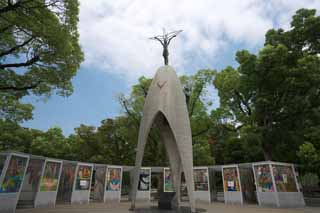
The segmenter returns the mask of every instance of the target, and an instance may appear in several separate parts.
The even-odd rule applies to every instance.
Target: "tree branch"
[[[2,57],[6,55],[10,54],[16,50],[24,46],[33,40],[34,37],[32,37],[28,39],[27,40],[20,44],[15,46],[16,47],[13,47],[10,49],[4,51],[0,53],[0,57]]]
[[[246,115],[250,116],[251,114],[251,109],[248,103],[247,103],[239,92],[235,90],[234,92],[237,97],[238,97],[239,101],[238,105],[241,111]],[[242,108],[241,103],[246,107],[246,111]]]
[[[200,90],[198,92],[193,102],[192,103],[191,107],[189,111],[189,116],[191,117],[193,114],[195,106],[202,92],[203,88],[203,85]],[[189,97],[192,97],[192,93],[191,96]]]
[[[211,128],[209,127],[207,127],[207,128],[198,132],[194,134],[192,134],[192,138],[199,136],[207,132],[209,132],[207,131]]]
[[[2,33],[6,31],[12,27],[13,26],[9,25],[0,29],[0,33]]]
[[[24,67],[29,66],[40,60],[40,57],[37,55],[27,61],[22,63],[18,63],[6,64],[0,64],[0,69],[12,67]]]
[[[0,8],[0,15],[2,15],[4,13],[14,10],[19,7],[21,6],[21,2],[23,1],[18,1],[17,3],[13,4],[10,3],[10,1],[8,1],[8,5],[2,8]]]
[[[32,84],[28,86],[20,87],[13,86],[9,86],[1,87],[0,85],[0,90],[9,90],[22,91],[36,88],[41,82],[39,81],[36,83]]]

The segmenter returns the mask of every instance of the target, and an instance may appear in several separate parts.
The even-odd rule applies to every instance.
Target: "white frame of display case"
[[[123,168],[122,166],[108,165],[106,168],[105,178],[104,191],[104,202],[115,201],[120,202],[121,200],[122,184],[123,172]],[[120,169],[120,189],[117,191],[108,191],[107,188],[107,175],[109,172],[109,168],[112,169]],[[109,195],[111,198],[112,199],[108,199]],[[117,199],[114,199],[115,198]]]
[[[139,180],[140,182],[140,178],[141,170],[149,170],[149,179],[150,177],[149,184],[149,190],[144,190],[146,191],[142,190],[144,191],[139,190],[139,187],[138,188],[137,190],[136,199],[138,201],[144,201],[146,200],[150,202],[151,200],[151,180],[152,176],[151,178],[152,171],[151,167],[141,167],[140,169],[139,176]],[[149,193],[148,194],[148,195],[145,194]],[[138,185],[139,186],[139,183]]]
[[[241,180],[239,168],[238,164],[230,164],[232,165],[227,165],[221,166],[221,168],[223,184],[224,200],[225,204],[232,203],[238,203],[242,205],[243,205],[243,196],[242,191]],[[237,172],[238,179],[239,183],[239,190],[241,191],[232,192],[234,191],[225,191],[225,183],[224,172],[223,172],[225,168],[236,168]],[[240,199],[233,199],[229,200],[229,197],[239,197],[240,195]]]
[[[71,199],[71,204],[78,204],[89,203],[90,201],[91,184],[93,175],[94,164],[79,162],[76,165],[75,176],[73,184]],[[91,175],[90,179],[89,186],[88,190],[76,190],[76,184],[78,175],[79,167],[82,166],[86,166],[91,167]],[[87,197],[87,199],[82,199],[83,197]]]
[[[9,164],[9,157],[7,157],[11,154],[0,153],[0,156],[4,156],[5,158],[4,162],[3,167],[0,174],[0,185],[1,185],[5,175],[5,172]]]
[[[1,209],[4,205],[0,205],[0,212],[2,212],[4,210],[4,212],[11,212],[9,211],[15,212],[16,207],[18,202],[22,187],[23,183],[25,177],[29,162],[30,157],[27,155],[19,153],[11,152],[7,152],[9,153],[2,153],[0,154],[6,156],[6,160],[5,161],[4,166],[1,173],[2,173],[0,177],[0,186],[2,185],[9,166],[12,156],[18,156],[16,157],[26,158],[26,164],[24,170],[23,175],[19,189],[17,192],[4,193],[0,193],[0,204],[2,203],[6,203],[7,205],[4,207],[7,209]],[[8,195],[12,195],[11,197]],[[7,203],[9,202],[10,204]],[[11,204],[10,202],[11,200]]]
[[[55,207],[57,195],[58,192],[61,175],[62,172],[63,162],[62,160],[59,160],[47,158],[44,163],[43,168],[42,166],[41,176],[39,181],[38,188],[34,202],[34,206],[35,208],[40,207]],[[44,174],[46,166],[48,162],[59,163],[60,163],[59,174],[58,178],[57,187],[55,191],[41,191],[41,184]],[[45,202],[45,199],[47,199],[47,202]]]
[[[164,167],[163,170],[163,192],[165,193],[169,193],[174,192],[174,189],[173,182],[172,182],[172,186],[173,190],[171,191],[169,191],[165,190],[165,174],[166,172],[164,171],[169,170],[171,173],[171,169],[168,167]],[[172,179],[172,173],[171,175],[171,181],[174,181]]]
[[[206,191],[197,191],[195,187],[195,182],[194,185],[194,199],[197,201],[206,202],[211,203],[211,199],[210,186],[210,180],[209,171],[208,167],[194,167],[193,170],[193,175],[195,174],[195,170],[206,170],[207,176],[208,190]]]
[[[40,183],[40,182],[42,171],[45,161],[46,158],[41,156],[40,156],[29,155],[29,161],[25,176],[22,186],[18,201],[17,205],[19,205],[19,202],[22,201],[22,202],[26,201],[32,203],[32,204],[34,208],[34,205],[37,193],[38,193],[38,186]],[[30,193],[33,193],[33,197],[32,199],[28,199],[30,191],[26,190],[25,192],[24,190],[24,186],[25,182],[28,182],[28,180],[26,180],[28,174],[28,170],[30,166],[31,163],[32,165],[32,161],[39,161],[40,166],[39,169],[39,180],[38,180],[36,188]]]

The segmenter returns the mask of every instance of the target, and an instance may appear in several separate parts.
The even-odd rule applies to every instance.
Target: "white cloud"
[[[80,41],[84,51],[86,59],[83,66],[102,69],[109,73],[122,75],[126,80],[135,81],[140,75],[152,76],[156,68],[163,64],[161,46],[154,41],[146,39],[156,34],[161,34],[163,26],[169,30],[184,29],[183,33],[172,42],[169,62],[181,73],[188,69],[193,69],[201,67],[211,67],[219,62],[214,58],[228,47],[229,43],[241,43],[249,48],[263,44],[265,32],[270,28],[279,26],[288,28],[291,17],[297,9],[302,7],[313,8],[320,8],[320,0],[314,0],[214,0],[163,0],[159,1],[149,0],[80,0]]]

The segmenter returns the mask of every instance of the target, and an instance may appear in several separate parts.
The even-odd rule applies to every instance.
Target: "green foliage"
[[[305,191],[307,189],[318,188],[318,185],[320,181],[318,175],[313,173],[306,173],[305,175],[301,177],[301,183]]]
[[[312,171],[317,172],[319,173],[320,167],[320,156],[319,151],[315,148],[313,144],[309,142],[305,142],[304,144],[300,145],[299,150],[297,154],[304,166],[308,171]]]
[[[66,150],[65,145],[65,139],[62,131],[61,128],[57,127],[52,127],[54,128],[51,128],[46,132],[36,137],[35,138],[32,142],[31,147],[31,153],[51,157],[59,158],[63,156],[64,156]]]
[[[217,74],[213,82],[218,91],[222,110],[230,113],[228,124],[236,127],[238,136],[243,143],[253,144],[260,144],[265,160],[296,161],[296,152],[301,144],[309,137],[319,137],[314,134],[314,127],[319,126],[320,102],[320,80],[319,35],[320,17],[315,17],[315,10],[301,9],[294,15],[290,30],[286,31],[282,29],[276,30],[272,29],[267,32],[265,45],[257,55],[250,53],[246,50],[238,51],[235,57],[239,64],[239,68],[228,67]],[[251,131],[242,131],[243,127]]]
[[[47,0],[49,1],[38,0],[28,1],[30,0],[11,1],[1,0],[0,3],[0,107],[0,119],[9,119],[15,121],[21,121],[31,119],[33,107],[29,104],[22,103],[21,100],[24,96],[32,95],[43,96],[49,96],[54,92],[63,96],[67,96],[71,94],[73,90],[71,79],[76,73],[83,59],[83,55],[78,40],[79,36],[77,28],[79,9],[79,4],[77,0]]]
[[[6,121],[0,120],[0,151],[12,150],[29,153],[32,142],[34,138],[41,134],[41,131],[32,129],[24,128],[20,126],[16,123],[11,121]]]

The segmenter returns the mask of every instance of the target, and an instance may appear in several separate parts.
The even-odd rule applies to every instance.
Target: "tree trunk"
[[[272,159],[272,146],[269,142],[268,144],[268,141],[264,141],[262,148],[263,148],[264,159],[267,161],[271,161]]]

